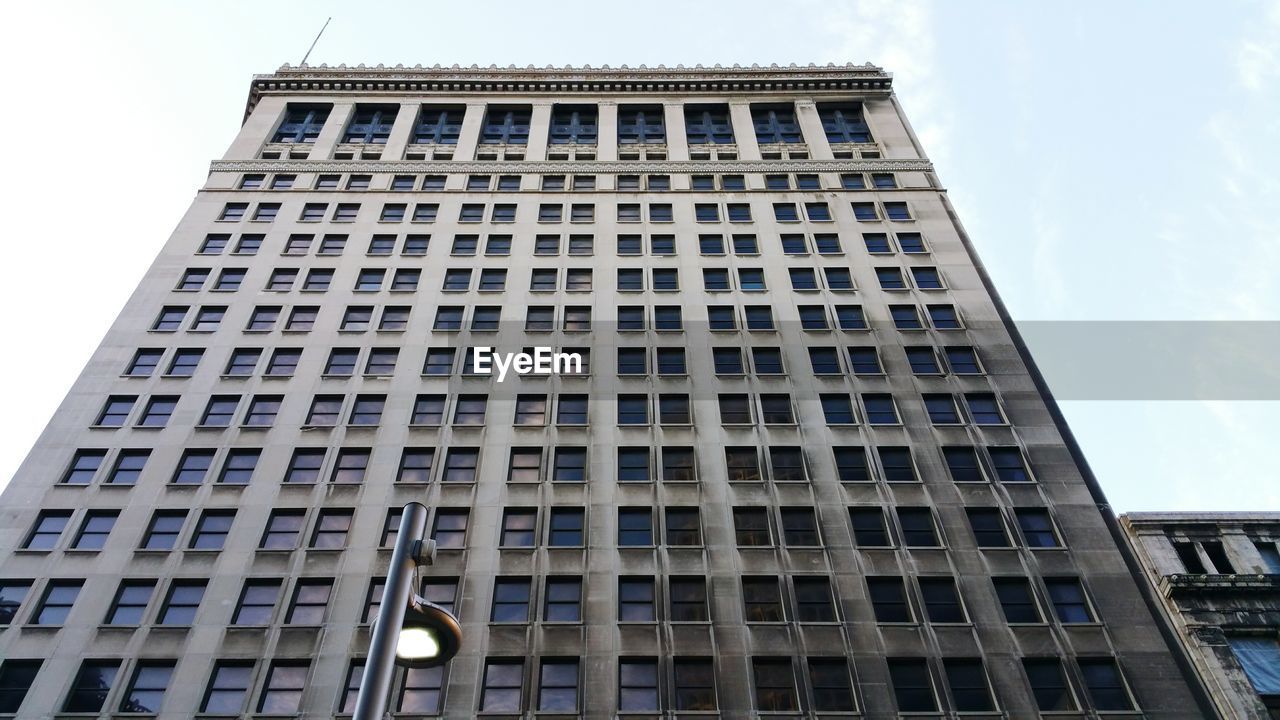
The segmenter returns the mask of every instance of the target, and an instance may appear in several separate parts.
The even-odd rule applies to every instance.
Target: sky
[[[310,56],[311,64],[573,65],[873,62],[894,73],[896,91],[1012,316],[1059,366],[1089,362],[1089,345],[1043,342],[1057,322],[1168,321],[1243,321],[1274,340],[1280,330],[1280,14],[1280,2],[1196,2],[950,3],[901,0],[766,2],[527,3],[343,2],[47,2],[6,4],[0,53],[6,100],[0,120],[4,261],[0,263],[0,322],[9,341],[0,356],[0,485],[10,479],[143,274],[238,129],[251,76],[299,62],[327,16],[334,19]],[[1060,405],[1113,506],[1118,510],[1280,510],[1280,465],[1273,454],[1280,402],[1219,398],[1211,390],[1144,402],[1066,392]],[[1174,349],[1133,347],[1137,357],[1158,369]],[[1203,349],[1207,356],[1238,350],[1218,342]]]

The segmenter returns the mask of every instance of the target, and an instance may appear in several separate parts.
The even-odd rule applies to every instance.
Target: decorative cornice
[[[933,164],[926,160],[886,159],[856,160],[660,161],[333,161],[287,160],[212,161],[209,172],[258,173],[287,172],[301,173],[434,174],[460,173],[465,174],[666,174],[671,175],[696,174],[801,173],[870,172],[932,172]]]
[[[891,90],[892,76],[879,67],[869,64],[794,65],[674,66],[602,67],[509,67],[412,66],[283,66],[273,74],[254,76],[246,110],[246,117],[264,93],[350,94],[459,93],[636,93],[705,92],[765,93],[805,91],[812,92],[857,92],[863,94],[886,94]]]

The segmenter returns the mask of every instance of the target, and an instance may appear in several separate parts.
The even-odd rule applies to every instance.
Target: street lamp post
[[[448,662],[458,651],[461,640],[460,625],[450,612],[417,596],[414,586],[417,565],[430,565],[435,553],[434,541],[423,539],[426,527],[427,509],[420,503],[412,502],[403,507],[396,541],[384,584],[383,594],[377,617],[372,627],[370,644],[352,720],[380,720],[388,708],[395,666],[430,667]]]

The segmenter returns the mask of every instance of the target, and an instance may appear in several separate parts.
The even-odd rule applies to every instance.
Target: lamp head
[[[415,595],[410,600],[396,643],[396,664],[412,668],[428,668],[445,664],[457,654],[461,644],[461,630],[457,619],[448,611]]]

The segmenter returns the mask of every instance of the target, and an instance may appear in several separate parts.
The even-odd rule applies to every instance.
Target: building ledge
[[[1280,590],[1280,575],[1230,574],[1176,574],[1163,577],[1160,582],[1161,593],[1167,597],[1184,593],[1203,591],[1222,591],[1238,593],[1251,593],[1255,592],[1274,593]]]

